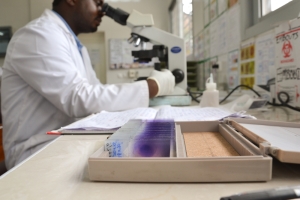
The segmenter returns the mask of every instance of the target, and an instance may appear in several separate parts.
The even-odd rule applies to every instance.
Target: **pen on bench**
[[[225,197],[220,198],[220,200],[282,200],[298,198],[300,197],[300,186],[296,186],[292,187],[281,187],[273,189],[258,191],[244,193],[236,194],[231,196]]]

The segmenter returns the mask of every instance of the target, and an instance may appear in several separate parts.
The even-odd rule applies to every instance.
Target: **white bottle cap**
[[[206,84],[206,89],[211,91],[212,90],[216,90],[216,83],[214,83],[213,76],[213,74],[211,73],[209,78],[207,79]]]

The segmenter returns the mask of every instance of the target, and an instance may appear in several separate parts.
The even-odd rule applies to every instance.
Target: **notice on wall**
[[[240,84],[239,65],[239,50],[236,50],[229,52],[228,57],[228,74],[227,78],[228,88],[231,89],[235,88],[236,87]]]
[[[228,52],[228,43],[227,36],[226,32],[227,32],[228,17],[227,13],[224,13],[223,15],[219,17],[217,21],[218,25],[218,48],[218,55],[224,54]]]
[[[202,32],[195,37],[194,48],[194,55],[195,59],[199,60],[203,60],[204,58],[204,32]]]
[[[300,51],[300,19],[297,18],[289,22],[285,22],[279,25],[275,30],[275,46],[276,54],[275,52],[276,58],[275,62],[276,70],[276,92],[277,102],[279,102],[277,95],[283,92],[288,93],[290,101],[288,105],[300,107],[300,57],[299,59]],[[286,99],[283,94],[282,100]]]
[[[232,7],[238,3],[238,0],[228,0],[228,5],[229,8]],[[226,0],[226,1],[227,1],[227,0]]]
[[[212,23],[210,25],[210,45],[211,43],[210,56],[212,57],[224,54],[228,52],[228,43],[226,31],[227,31],[227,15],[225,12],[224,14]]]
[[[219,25],[218,20],[216,20],[210,24],[210,56],[213,57],[217,56],[219,53]]]
[[[210,0],[204,0],[204,7],[205,7],[209,6],[210,2]]]
[[[218,0],[218,15],[220,15],[227,10],[228,6],[228,1],[226,0]]]
[[[204,26],[208,25],[210,22],[210,10],[209,6],[207,7],[205,7],[204,10]]]
[[[100,50],[99,48],[89,48],[88,50],[87,48],[90,57],[91,63],[93,68],[95,69],[96,66],[100,64],[101,59],[100,58],[101,55]]]
[[[275,78],[275,35],[274,30],[272,30],[268,32],[257,37],[256,40],[255,46],[256,46],[255,50],[256,76],[256,85],[266,85],[269,80]]]
[[[217,17],[218,16],[217,9],[217,1],[215,0],[211,0],[210,5],[210,21],[214,21]]]
[[[204,59],[206,59],[210,58],[210,44],[211,46],[210,41],[210,27],[208,27],[204,29],[204,42],[205,40],[204,45]]]
[[[256,71],[255,62],[255,38],[252,38],[242,42],[241,46],[240,55],[241,60],[240,65],[240,82],[242,85],[246,85],[252,88],[256,83],[255,80]]]
[[[237,4],[228,10],[227,24],[226,28],[227,28],[226,34],[227,32],[228,51],[229,52],[236,49],[239,49],[241,39],[240,26],[240,6],[241,5]]]

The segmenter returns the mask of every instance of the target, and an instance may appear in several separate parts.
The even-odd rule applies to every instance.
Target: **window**
[[[184,39],[186,48],[186,56],[192,55],[193,51],[193,36],[192,15],[192,10],[193,12],[192,5],[192,0],[173,0],[169,9],[169,10],[171,17],[171,32],[176,35]]]
[[[171,23],[171,33],[179,37],[182,37],[183,35],[183,33],[181,21],[182,16],[181,9],[182,9],[181,4],[178,3],[178,0],[176,1],[177,0],[173,1],[171,7],[170,6]]]
[[[251,0],[253,1],[247,0],[240,1],[241,9],[241,18],[242,40],[244,40],[253,37],[272,29],[277,24],[283,21],[287,20],[291,20],[299,16],[300,8],[300,0]]]
[[[293,0],[261,0],[261,16],[264,16],[274,11],[288,3],[292,1]]]
[[[186,49],[186,55],[188,56],[192,54],[193,52],[193,32],[192,17],[192,13],[193,9],[192,4],[192,0],[182,0],[183,8],[183,36],[185,41]]]

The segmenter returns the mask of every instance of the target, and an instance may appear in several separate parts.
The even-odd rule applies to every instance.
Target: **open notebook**
[[[196,106],[198,107],[163,107],[159,109],[151,108],[138,108],[124,111],[116,112],[111,112],[103,111],[99,113],[91,115],[62,128],[48,132],[47,134],[89,134],[112,133],[129,121],[131,119],[143,119],[147,120],[156,119],[174,119],[174,121],[205,121],[218,120],[235,115],[229,111],[222,108],[203,108]]]

